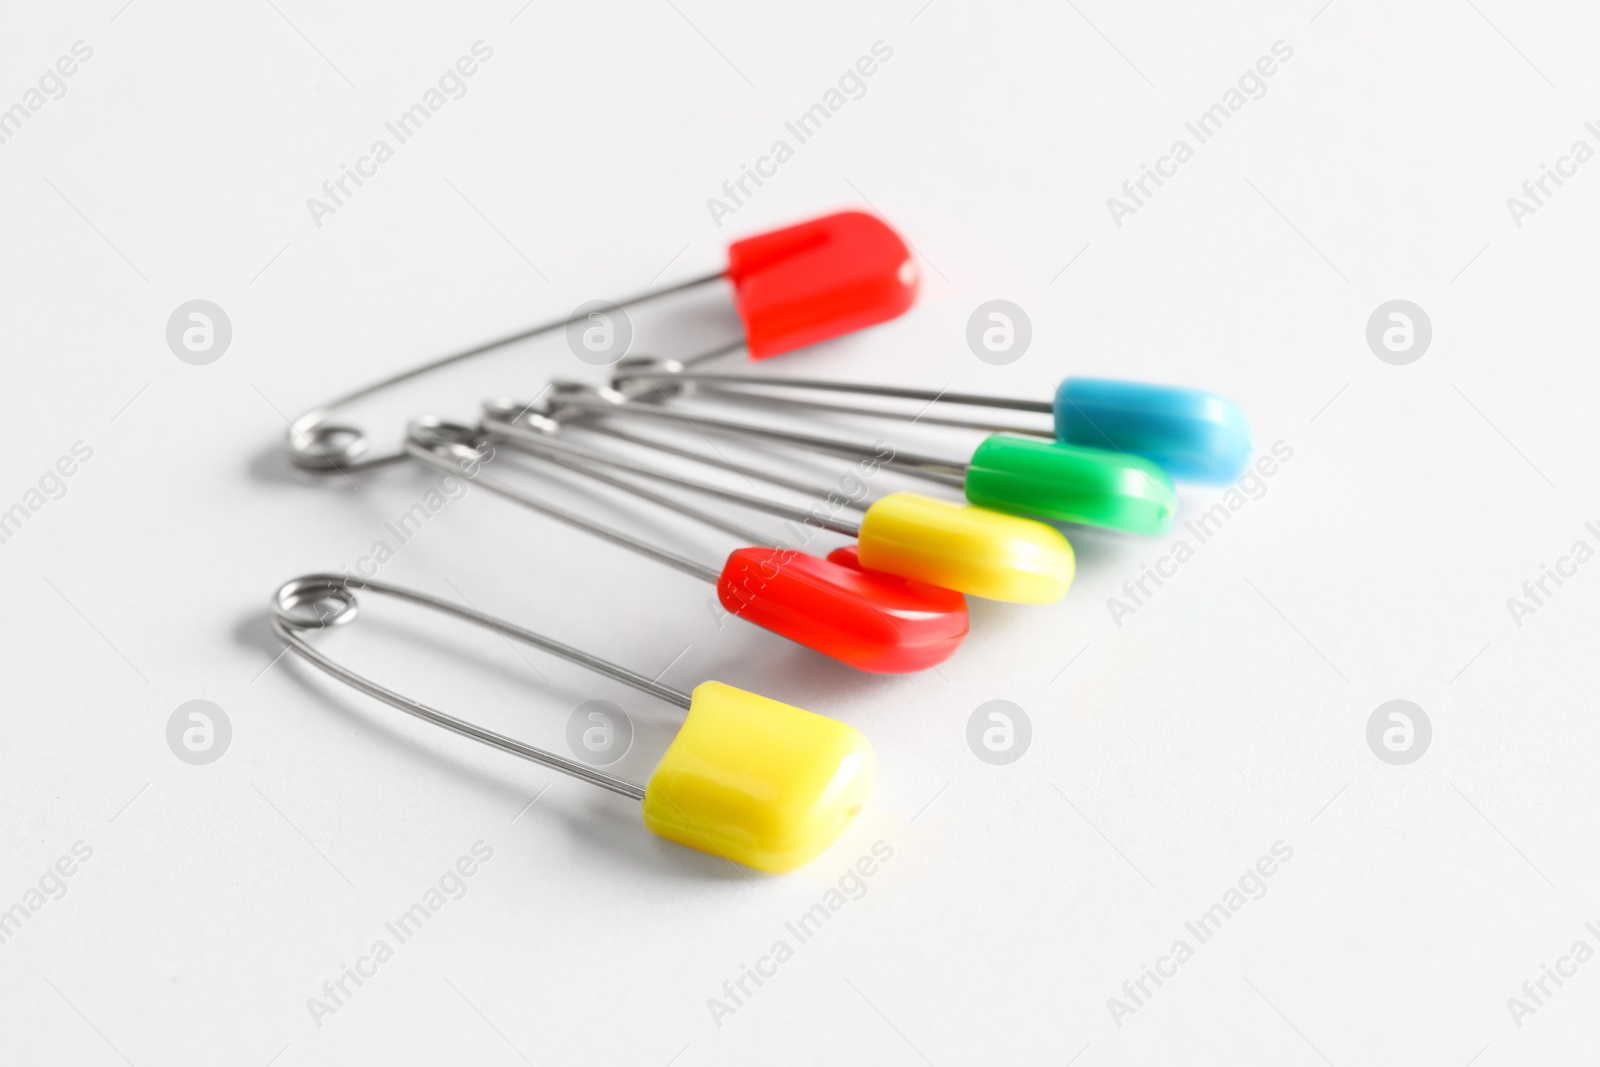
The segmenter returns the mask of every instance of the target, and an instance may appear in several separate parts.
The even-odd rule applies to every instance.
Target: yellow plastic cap
[[[1069,542],[1056,529],[1041,522],[988,509],[910,493],[892,493],[873,504],[866,513],[860,532],[858,555],[861,566],[920,580],[987,599],[1025,603],[1052,603],[1064,597],[1075,574],[1075,555]]]
[[[876,756],[866,738],[852,726],[712,680],[695,687],[686,721],[647,784],[643,807],[644,822],[652,832],[675,842],[768,872],[784,872],[804,864],[829,846],[859,814],[875,785]]]

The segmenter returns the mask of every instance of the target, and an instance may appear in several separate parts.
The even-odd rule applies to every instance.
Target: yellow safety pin
[[[448,730],[642,802],[643,821],[651,831],[674,842],[764,871],[784,872],[804,864],[827,848],[862,811],[875,782],[876,756],[864,735],[847,724],[715,681],[705,681],[686,694],[633,671],[493,616],[400,586],[343,575],[315,574],[293,579],[279,588],[272,601],[274,631],[293,651],[329,675],[378,700]],[[499,734],[395,692],[334,661],[307,641],[305,633],[348,623],[357,615],[356,590],[385,595],[442,612],[565,659],[688,710],[686,720],[645,786]]]

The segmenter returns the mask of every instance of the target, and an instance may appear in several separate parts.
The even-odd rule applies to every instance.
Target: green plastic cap
[[[999,433],[986,439],[975,451],[965,481],[965,494],[971,503],[1001,511],[1150,535],[1167,533],[1177,509],[1174,482],[1159,466],[1144,458],[1116,452]]]

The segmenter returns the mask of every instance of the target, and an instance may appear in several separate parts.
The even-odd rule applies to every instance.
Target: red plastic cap
[[[913,304],[919,276],[907,245],[887,224],[872,215],[850,210],[735,242],[729,249],[728,276],[736,288],[736,307],[744,325],[748,349],[753,359],[761,359],[846,334],[899,316]]]
[[[928,669],[950,658],[969,630],[966,599],[959,593],[925,583],[860,568],[853,548],[836,550],[825,560],[784,548],[743,548],[731,553],[717,584],[720,602],[731,613],[863,671],[878,673],[907,673]]]

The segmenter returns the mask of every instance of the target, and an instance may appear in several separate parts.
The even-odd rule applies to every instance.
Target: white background
[[[5,710],[0,744],[0,908],[17,902],[77,840],[94,855],[0,950],[0,1058],[17,1063],[608,1063],[1551,1064],[1593,1050],[1600,963],[1587,964],[1519,1027],[1505,1003],[1600,920],[1593,653],[1600,565],[1585,566],[1519,627],[1505,601],[1583,537],[1596,509],[1592,306],[1600,163],[1590,163],[1518,228],[1505,203],[1600,118],[1592,9],[1489,1],[1175,4],[796,4],[780,9],[706,0],[352,5],[112,1],[8,7],[0,16],[0,106],[10,106],[79,39],[94,55],[0,152],[3,507],[81,439],[94,455],[0,552]],[[1105,603],[1173,540],[1083,536],[1074,592],[1051,608],[973,602],[971,640],[938,674],[868,679],[746,626],[716,629],[695,582],[476,493],[449,505],[382,575],[516,619],[686,688],[710,676],[845,719],[870,734],[883,767],[876,801],[831,851],[790,877],[753,876],[651,837],[630,802],[407,720],[277,654],[264,603],[284,578],[353,563],[432,480],[407,468],[317,486],[294,479],[277,452],[287,417],[373,377],[605,297],[719,268],[729,238],[863,203],[886,215],[918,249],[924,291],[902,320],[769,367],[1038,397],[1073,372],[1199,384],[1231,395],[1293,460],[1120,628]],[[386,681],[553,746],[576,703],[597,695],[625,704],[639,731],[622,771],[643,777],[672,734],[674,710],[531,654],[545,682],[500,642],[445,628],[458,656],[440,654],[421,618],[334,635]],[[305,203],[480,39],[494,57],[347,205],[315,226]],[[881,39],[894,58],[720,230],[705,203]],[[478,399],[584,369],[557,343],[441,376],[372,425],[381,446],[422,409],[469,417]],[[1105,203],[1280,40],[1293,59],[1137,213],[1115,225]],[[479,839],[494,859],[335,1014],[315,1022],[306,1004]],[[854,899],[720,1027],[706,1006],[879,840],[894,853]],[[1107,1004],[1279,840],[1294,858],[1120,1027]],[[992,297],[1025,307],[1035,335],[1022,361],[995,369],[966,350],[965,318]],[[1409,367],[1380,363],[1364,341],[1372,309],[1395,297],[1417,302],[1433,321],[1433,346]],[[1409,767],[1382,763],[1366,745],[1367,717],[1395,697],[1416,701],[1433,722],[1432,747]],[[235,735],[219,763],[189,767],[167,749],[167,717],[197,697],[224,707]],[[232,347],[209,367],[180,363],[164,341],[167,316],[195,297],[227,310]],[[967,717],[991,698],[1023,706],[1035,737],[1018,763],[990,767],[966,747]],[[1220,495],[1185,487],[1182,520]]]

